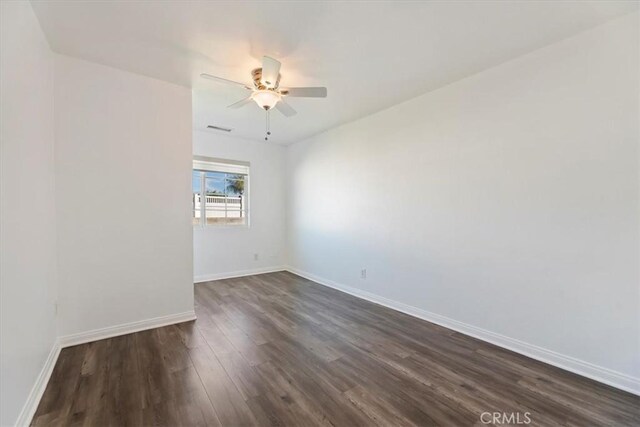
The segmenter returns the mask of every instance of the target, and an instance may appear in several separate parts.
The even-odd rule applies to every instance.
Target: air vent
[[[232,129],[228,128],[221,127],[212,125],[208,125],[207,128],[210,129],[222,131],[227,132],[231,132]]]

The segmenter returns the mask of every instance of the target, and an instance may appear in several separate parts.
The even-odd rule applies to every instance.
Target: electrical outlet
[[[361,276],[360,274],[361,279],[366,279],[367,277],[367,270],[365,269],[361,269]]]
[[[254,261],[258,261],[259,259],[259,255],[258,253],[254,253]]]

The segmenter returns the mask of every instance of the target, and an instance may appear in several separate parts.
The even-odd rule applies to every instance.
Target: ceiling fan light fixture
[[[281,100],[281,96],[277,92],[270,90],[258,90],[253,92],[251,96],[253,100],[257,103],[259,107],[265,110],[270,110]]]

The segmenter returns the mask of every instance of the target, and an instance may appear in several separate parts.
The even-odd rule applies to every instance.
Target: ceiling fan
[[[269,111],[274,107],[286,117],[290,117],[296,114],[296,111],[288,104],[284,100],[285,97],[298,97],[325,98],[327,95],[327,87],[303,87],[281,88],[280,85],[281,74],[280,73],[281,63],[275,59],[267,56],[263,57],[262,67],[253,69],[251,73],[253,81],[253,86],[208,74],[202,72],[201,77],[220,82],[240,86],[247,90],[252,91],[250,95],[235,103],[228,106],[228,108],[239,108],[251,103],[252,100],[261,108],[267,112],[267,134],[266,141],[270,135],[269,124]]]

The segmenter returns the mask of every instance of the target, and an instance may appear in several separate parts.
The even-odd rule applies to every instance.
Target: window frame
[[[193,186],[194,172],[199,172],[200,176],[200,217],[198,223],[194,223],[194,218],[195,206],[192,207],[192,224],[193,228],[250,228],[250,166],[248,162],[238,162],[198,157],[194,157],[192,168],[192,205],[193,203],[193,195],[198,193],[193,192]],[[206,217],[206,176],[207,172],[221,173],[225,175],[225,189],[227,179],[226,175],[240,175],[244,176],[243,208],[239,211],[244,214],[244,223],[230,223],[226,221],[222,223],[207,224]],[[225,218],[228,218],[228,211],[225,191]]]

